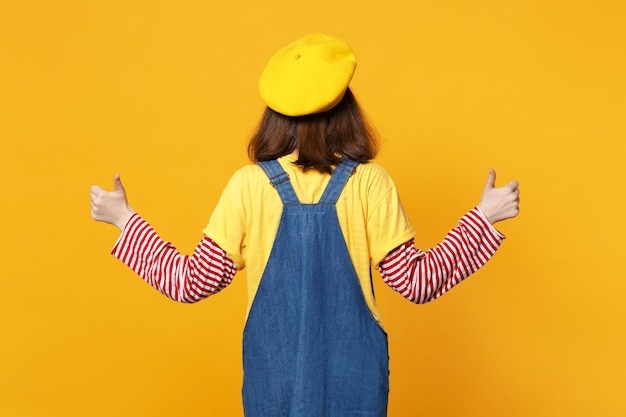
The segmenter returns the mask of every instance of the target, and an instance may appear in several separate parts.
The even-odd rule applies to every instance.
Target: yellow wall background
[[[624,262],[626,127],[626,6],[620,0],[484,1],[459,0],[310,2],[290,1],[17,1],[0,2],[0,231],[0,416],[241,416],[240,340],[245,313],[244,273],[220,295],[194,306],[175,304],[154,291],[107,253],[117,238],[117,230],[89,219],[89,186],[94,183],[111,187],[113,174],[121,172],[132,206],[152,222],[161,235],[189,254],[194,248],[227,179],[246,162],[245,144],[264,107],[256,91],[257,78],[268,57],[278,48],[308,32],[321,32],[344,38],[354,47],[360,63],[352,87],[386,142],[379,160],[395,178],[422,248],[434,246],[463,213],[477,203],[490,165],[497,169],[499,185],[518,178],[522,192],[521,216],[499,227],[508,236],[501,250],[483,270],[440,300],[422,307],[410,304],[376,280],[378,298],[391,342],[390,416],[626,416],[626,291]]]

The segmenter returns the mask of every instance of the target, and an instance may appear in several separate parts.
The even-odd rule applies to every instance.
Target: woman
[[[388,394],[388,364],[387,341],[373,295],[370,267],[378,268],[384,281],[410,301],[420,304],[438,298],[482,266],[493,255],[504,238],[491,224],[518,215],[519,191],[515,181],[496,189],[495,172],[491,170],[479,205],[468,212],[435,248],[425,252],[413,247],[414,232],[403,209],[393,181],[382,167],[372,162],[378,150],[377,141],[349,87],[356,65],[354,54],[346,42],[324,35],[309,35],[279,50],[268,62],[259,83],[262,98],[268,106],[247,150],[254,164],[237,171],[227,185],[192,256],[181,255],[174,246],[162,240],[145,220],[130,208],[120,178],[116,174],[112,193],[93,185],[91,193],[93,219],[117,225],[123,232],[112,253],[165,295],[179,302],[196,302],[225,288],[239,269],[247,268],[248,314],[243,340],[244,364],[243,402],[246,416],[386,416]]]

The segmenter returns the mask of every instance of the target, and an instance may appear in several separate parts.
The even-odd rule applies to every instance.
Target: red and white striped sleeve
[[[444,294],[480,268],[490,259],[499,247],[505,237],[494,228],[478,208],[474,208],[461,218],[458,225],[447,234],[443,241],[433,248],[425,252],[415,248],[413,239],[391,251],[379,265],[379,269],[384,282],[411,302],[422,304],[433,300]]]
[[[150,285],[171,299],[183,303],[194,303],[220,291],[230,284],[237,270],[233,262],[219,246],[205,235],[201,240],[191,256],[181,255],[173,245],[160,238],[149,223],[135,213],[129,220],[111,253],[128,266]]]

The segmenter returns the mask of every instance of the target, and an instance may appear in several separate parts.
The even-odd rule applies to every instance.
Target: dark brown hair
[[[297,151],[298,157],[296,164],[301,166],[305,171],[312,168],[324,173],[332,173],[332,167],[345,158],[364,163],[373,159],[378,152],[379,142],[375,130],[370,126],[349,87],[339,104],[327,112],[299,117],[289,117],[266,108],[258,127],[248,145],[248,155],[253,162],[271,160]]]

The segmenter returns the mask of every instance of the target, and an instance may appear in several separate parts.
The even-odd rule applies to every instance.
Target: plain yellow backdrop
[[[423,249],[435,245],[464,212],[477,203],[490,165],[497,169],[499,186],[514,178],[521,182],[521,216],[498,226],[508,238],[488,266],[440,300],[420,307],[407,302],[376,279],[376,292],[390,340],[391,368],[390,416],[626,416],[626,268],[624,263],[626,150],[626,6],[619,0],[488,1],[440,0],[415,1],[186,1],[16,1],[0,2],[0,196],[2,241],[0,251],[0,416],[241,416],[241,336],[245,315],[245,273],[240,273],[225,292],[191,307],[168,301],[108,254],[118,235],[116,229],[89,219],[89,185],[96,183],[110,188],[114,173],[120,172],[133,206],[184,253],[192,252],[226,181],[246,160],[245,145],[264,107],[257,93],[257,77],[273,51],[309,32],[322,32],[348,40],[360,62],[352,86],[385,142],[378,160],[394,177]]]

